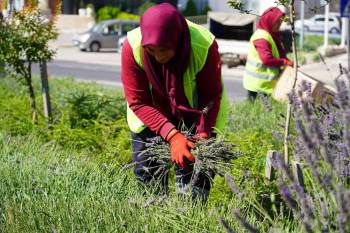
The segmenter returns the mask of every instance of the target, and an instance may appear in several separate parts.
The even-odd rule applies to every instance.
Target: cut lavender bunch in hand
[[[197,176],[201,173],[208,177],[212,177],[213,172],[221,176],[223,176],[230,168],[233,162],[233,160],[242,154],[241,152],[235,152],[234,149],[235,146],[231,143],[226,142],[225,140],[219,137],[215,138],[211,138],[204,140],[195,141],[189,133],[186,131],[182,133],[187,136],[189,139],[194,141],[196,146],[191,152],[195,156],[194,169],[192,180],[195,180]],[[153,137],[146,145],[146,149],[142,152],[153,155],[149,159],[155,161],[162,166],[163,169],[170,169],[174,163],[171,160],[171,156],[168,143],[160,137]]]

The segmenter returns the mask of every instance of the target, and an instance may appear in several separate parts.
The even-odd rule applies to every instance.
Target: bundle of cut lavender
[[[194,157],[195,156],[194,170],[192,179],[195,180],[198,175],[202,173],[208,177],[211,177],[210,173],[214,172],[223,177],[225,173],[229,171],[234,159],[241,155],[242,153],[238,151],[234,151],[235,145],[226,141],[220,137],[197,141],[193,140],[192,136],[185,132],[182,133],[195,143],[196,147],[190,151]],[[173,163],[171,160],[171,156],[169,148],[169,144],[160,137],[155,137],[150,140],[150,142],[146,144],[146,149],[138,156],[140,156],[146,153],[152,156],[149,159],[157,162],[161,166],[157,170],[162,171],[172,168]]]

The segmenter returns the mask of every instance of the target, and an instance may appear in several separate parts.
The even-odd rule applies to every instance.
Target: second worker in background
[[[266,10],[260,18],[257,25],[257,29],[252,36],[250,40],[250,43],[243,81],[243,86],[248,92],[248,98],[252,100],[256,98],[258,92],[263,94],[270,95],[272,92],[280,75],[281,70],[285,66],[293,66],[293,62],[286,58],[286,52],[282,44],[279,30],[283,20],[284,14],[278,7],[273,7]]]

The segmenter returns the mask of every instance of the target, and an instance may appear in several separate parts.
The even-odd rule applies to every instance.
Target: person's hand
[[[186,138],[183,134],[178,131],[171,133],[170,137],[167,137],[167,140],[170,144],[171,160],[180,166],[184,168],[186,165],[184,158],[186,157],[190,162],[194,162],[195,161],[195,157],[190,153],[189,148],[195,148],[195,144],[191,141]]]
[[[199,133],[194,136],[193,135],[193,140],[198,141],[203,140],[207,140],[209,137],[207,133],[206,132],[202,132],[200,133]]]
[[[293,62],[286,58],[287,59],[284,59],[283,63],[285,66],[289,66],[293,67],[294,66]]]

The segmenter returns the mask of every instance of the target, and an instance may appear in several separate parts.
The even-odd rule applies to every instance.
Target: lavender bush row
[[[271,224],[272,228],[283,226],[288,219],[288,213],[292,214],[293,227],[287,232],[298,232],[301,228],[305,232],[350,232],[350,108],[350,76],[347,72],[346,80],[336,80],[337,92],[331,102],[316,104],[311,95],[311,86],[307,82],[302,83],[299,91],[290,93],[289,100],[293,107],[293,117],[295,125],[295,133],[290,136],[290,145],[293,150],[291,157],[292,164],[285,164],[281,153],[272,164],[279,172],[277,182],[278,192],[284,200],[284,204],[288,207],[289,211],[279,213],[278,220]],[[295,161],[302,165],[305,182],[305,186],[300,184],[292,168]],[[234,183],[234,179],[227,174],[226,179],[232,191],[241,197],[245,196]],[[236,219],[245,227],[248,232],[256,232],[256,228],[252,226],[240,215],[235,214]]]
[[[333,101],[320,105],[316,105],[311,97],[311,88],[309,84],[304,82],[298,92],[292,92],[290,95],[290,102],[293,106],[296,129],[296,136],[292,138],[291,142],[295,149],[295,153],[292,158],[304,165],[304,173],[307,183],[304,188],[300,185],[291,171],[291,167],[286,165],[282,160],[275,162],[275,167],[284,174],[278,180],[280,193],[288,205],[293,211],[294,217],[302,223],[305,232],[350,232],[350,209],[349,170],[350,146],[349,133],[350,119],[350,90],[349,85],[350,77],[347,75],[347,82],[340,80],[336,80],[337,92]]]

